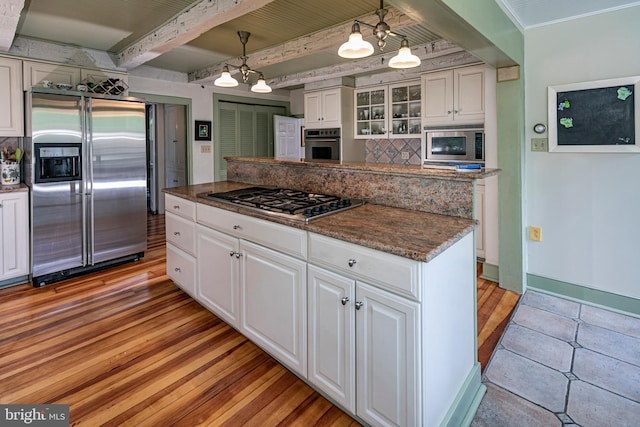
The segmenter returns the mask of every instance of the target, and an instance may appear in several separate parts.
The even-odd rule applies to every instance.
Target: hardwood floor
[[[164,216],[150,216],[148,249],[143,260],[35,289],[28,284],[0,289],[0,403],[70,403],[71,425],[145,426],[248,425],[270,426],[281,425],[355,426],[359,424],[222,321],[195,302],[172,283],[165,274]],[[487,354],[484,366],[518,297],[502,290],[490,282],[478,280],[479,317],[478,321],[480,354]]]

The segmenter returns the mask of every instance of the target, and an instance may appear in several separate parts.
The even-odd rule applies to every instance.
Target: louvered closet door
[[[226,162],[224,159],[225,156],[233,156],[237,155],[236,143],[237,139],[237,104],[225,103],[220,102],[219,115],[220,119],[219,128],[219,141],[213,146],[217,147],[215,155],[215,172],[216,180],[226,180]]]

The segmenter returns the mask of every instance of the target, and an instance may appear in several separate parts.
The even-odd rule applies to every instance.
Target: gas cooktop
[[[225,192],[213,193],[202,196],[208,199],[240,206],[285,218],[306,222],[348,209],[363,205],[364,201],[357,199],[343,199],[336,196],[285,189],[261,187],[250,187],[242,189]]]

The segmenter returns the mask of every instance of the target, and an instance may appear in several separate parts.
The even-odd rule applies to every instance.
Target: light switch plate
[[[531,138],[531,151],[534,152],[547,152],[548,150],[548,138]]]

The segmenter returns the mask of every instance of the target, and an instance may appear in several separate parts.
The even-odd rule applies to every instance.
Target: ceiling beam
[[[20,17],[21,12],[24,6],[24,0],[3,0],[0,4],[0,51],[8,52],[13,42]]]
[[[143,64],[175,48],[183,45],[195,39],[204,33],[217,26],[258,9],[270,3],[275,0],[201,0],[173,18],[165,24],[155,29],[145,36],[116,54],[118,67],[131,69]]]
[[[347,40],[351,32],[353,21],[325,29],[321,31],[290,40],[278,45],[255,52],[249,54],[252,69],[257,69],[317,53],[340,45]],[[224,63],[241,64],[242,58],[238,56],[221,63],[216,64],[194,72],[189,73],[189,82],[200,83],[216,78],[221,74]],[[388,8],[388,13],[385,17],[385,21],[396,31],[417,23],[399,10],[392,8]],[[374,25],[378,23],[378,17],[371,14],[357,19],[362,22]],[[363,26],[360,31],[366,36],[368,31],[373,31]]]
[[[480,62],[478,58],[445,40],[411,47],[412,53],[420,57],[422,63],[419,67],[402,70],[388,68],[388,61],[395,53],[373,56],[340,64],[284,76],[268,79],[267,83],[274,89],[283,89],[338,77],[370,75],[368,85],[380,84],[388,79],[384,73],[402,73],[406,79],[419,78],[420,74],[438,69],[460,66]]]

